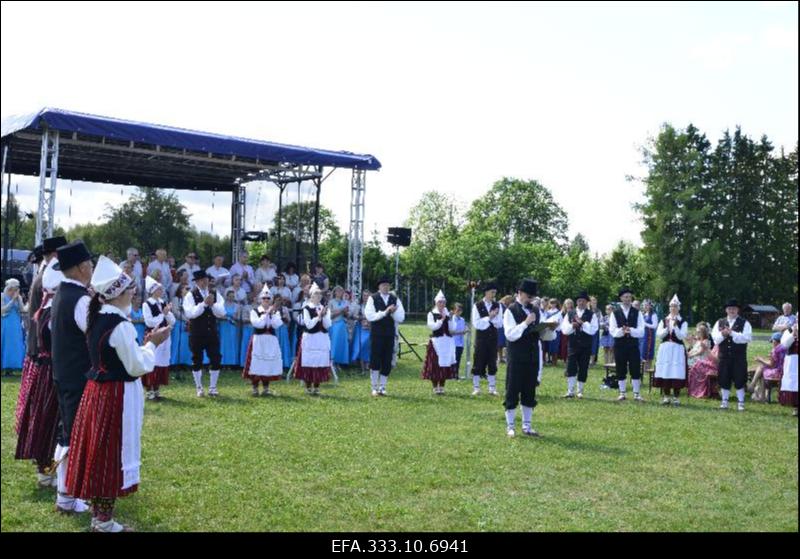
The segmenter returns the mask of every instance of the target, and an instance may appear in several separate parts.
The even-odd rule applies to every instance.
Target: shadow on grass
[[[590,441],[566,438],[556,435],[549,435],[543,432],[541,438],[525,437],[519,437],[525,440],[545,445],[551,444],[560,446],[566,449],[577,451],[618,456],[624,456],[630,454],[627,450],[623,448],[597,444]]]

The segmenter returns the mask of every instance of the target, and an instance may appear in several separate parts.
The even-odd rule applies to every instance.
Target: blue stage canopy
[[[41,139],[44,128],[59,131],[58,178],[166,188],[230,191],[240,182],[266,174],[286,180],[303,174],[313,167],[343,168],[363,170],[378,170],[382,165],[373,155],[302,147],[99,116],[47,108],[34,114],[6,119],[2,124],[2,143],[10,149],[6,171],[16,174],[39,175],[41,155]]]

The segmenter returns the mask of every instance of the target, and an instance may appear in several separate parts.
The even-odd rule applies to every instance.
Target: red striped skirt
[[[110,498],[125,496],[136,491],[138,484],[123,490],[122,454],[122,431],[123,399],[125,383],[121,381],[99,382],[88,380],[74,422],[70,441],[68,465],[66,480],[68,494],[79,498],[88,499],[99,497]]]
[[[162,367],[156,366],[151,373],[145,374],[142,378],[142,383],[146,389],[153,389],[162,386],[168,385],[169,377],[169,366]]]
[[[31,357],[26,355],[23,365],[21,382],[15,412],[15,430],[18,434],[23,420],[23,416],[26,412],[30,393],[30,388],[36,375],[38,375],[38,364]]]
[[[250,381],[256,384],[260,381],[265,382],[269,382],[282,380],[282,375],[269,376],[249,375],[252,354],[253,338],[252,336],[248,344],[245,362],[242,372],[242,378]]]
[[[306,382],[306,384],[317,384],[329,381],[331,371],[330,367],[302,367],[301,362],[302,364],[301,348],[299,346],[296,356],[295,374],[293,375],[298,379]]]
[[[431,341],[429,340],[424,364],[422,372],[422,378],[436,382],[450,379],[454,379],[458,377],[455,364],[449,367],[440,367],[438,360],[438,355],[435,350]]]
[[[33,459],[39,467],[49,466],[52,462],[56,444],[57,429],[59,421],[57,392],[52,377],[52,364],[49,358],[44,358],[37,368],[37,373],[30,388],[27,408],[23,414],[24,420],[20,426],[15,456],[16,459]]]

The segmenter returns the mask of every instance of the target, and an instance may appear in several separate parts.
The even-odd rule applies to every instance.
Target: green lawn
[[[117,517],[140,531],[318,531],[500,531],[665,531],[798,530],[798,426],[787,407],[750,403],[745,413],[719,411],[717,402],[691,400],[678,409],[660,407],[654,390],[645,404],[614,403],[615,392],[600,389],[601,370],[591,370],[585,401],[559,399],[565,389],[562,369],[546,368],[533,424],[545,436],[538,440],[506,438],[501,398],[472,397],[470,381],[449,382],[446,397],[433,397],[429,384],[419,379],[420,363],[405,356],[389,382],[387,399],[371,399],[368,379],[354,374],[323,387],[322,398],[307,398],[298,382],[276,384],[277,398],[252,398],[237,372],[222,373],[220,399],[197,399],[190,381],[174,382],[163,391],[166,401],[146,404],[141,488],[137,494],[119,501]],[[13,412],[19,385],[19,376],[2,380],[2,531],[86,531],[89,519],[66,518],[53,513],[53,491],[36,489],[33,465],[14,460]],[[424,340],[424,326],[404,326],[407,337]],[[767,353],[767,343],[753,344],[758,353]]]

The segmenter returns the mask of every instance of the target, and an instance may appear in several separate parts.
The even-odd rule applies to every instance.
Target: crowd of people
[[[356,298],[337,285],[332,288],[322,265],[316,265],[312,274],[299,274],[292,263],[280,272],[265,255],[254,270],[244,252],[229,270],[220,256],[204,271],[192,252],[177,270],[162,249],[145,268],[132,248],[123,262],[91,254],[83,242],[53,237],[37,248],[41,260],[27,304],[20,297],[18,283],[9,279],[3,294],[3,368],[22,368],[23,374],[15,416],[16,458],[35,461],[38,485],[57,487],[56,510],[71,514],[91,511],[91,530],[114,533],[128,529],[113,519],[116,499],[137,491],[140,476],[141,436],[145,399],[159,401],[171,368],[190,366],[198,397],[219,395],[217,384],[222,366],[239,366],[254,396],[274,394],[269,385],[292,371],[311,397],[320,395],[320,385],[328,381],[336,364],[360,363],[361,371],[369,371],[372,397],[386,397],[389,375],[396,365],[398,330],[406,312],[386,276]],[[738,301],[728,300],[724,316],[712,325],[700,323],[691,337],[676,294],[669,303],[669,313],[660,319],[648,300],[640,306],[628,287],[619,289],[619,303],[600,313],[596,299],[583,291],[563,302],[539,295],[536,280],[522,279],[515,293],[498,300],[496,284],[482,285],[483,296],[471,307],[470,321],[475,333],[472,375],[474,396],[480,395],[482,379],[486,379],[489,395],[496,396],[498,363],[507,363],[504,404],[508,437],[516,437],[516,410],[521,404],[523,436],[540,437],[531,424],[544,364],[565,361],[566,399],[583,400],[590,364],[597,362],[601,347],[606,365],[613,359],[619,403],[627,400],[627,379],[630,375],[634,401],[642,401],[642,376],[655,360],[654,386],[661,388],[664,405],[678,405],[681,390],[687,387],[691,396],[710,397],[719,391],[722,409],[728,409],[732,387],[742,412],[747,386],[747,346],[752,340],[752,327],[740,314]],[[431,382],[434,396],[444,395],[446,380],[458,378],[467,328],[461,303],[447,304],[446,294],[440,290],[426,319],[430,336],[420,377]],[[780,401],[797,412],[797,318],[785,304],[783,316],[776,323],[771,356],[762,359],[749,387],[759,399],[768,383],[780,383]],[[203,366],[209,368],[208,392],[203,385]],[[22,316],[30,316],[25,340]]]

